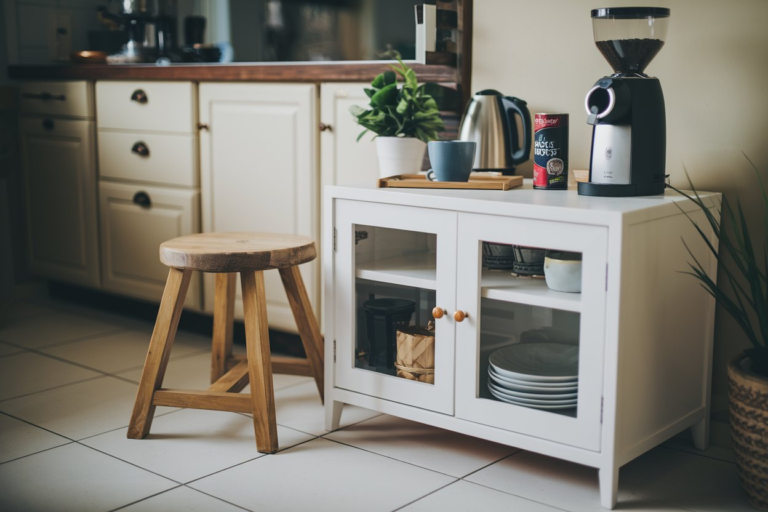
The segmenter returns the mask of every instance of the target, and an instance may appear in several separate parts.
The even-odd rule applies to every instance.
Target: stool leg
[[[304,347],[312,374],[315,379],[321,399],[324,400],[324,367],[323,340],[307,294],[300,271],[297,266],[279,268],[279,270],[283,283],[298,329]]]
[[[233,330],[235,298],[236,273],[216,273],[215,279],[212,356],[211,383],[215,382],[227,372],[226,363],[232,355]]]
[[[268,328],[264,278],[262,270],[255,272],[242,272],[241,276],[248,365],[251,394],[253,405],[253,416],[257,448],[260,453],[275,453],[278,448],[278,443]]]
[[[171,268],[167,280],[145,362],[129,427],[127,437],[133,439],[140,439],[145,437],[149,432],[153,418],[155,407],[152,403],[154,392],[161,387],[186,295],[190,282],[192,271]]]

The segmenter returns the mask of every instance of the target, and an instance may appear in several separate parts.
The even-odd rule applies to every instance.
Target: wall
[[[768,29],[768,2],[761,0],[733,0],[726,2],[711,0],[631,1],[616,1],[611,4],[668,7],[672,10],[666,46],[645,71],[660,78],[664,90],[667,114],[667,172],[675,186],[686,186],[685,168],[698,189],[724,192],[729,200],[742,199],[754,238],[762,240],[762,207],[754,173],[742,153],[746,153],[757,165],[764,181],[768,186],[768,94],[765,87],[768,82]],[[474,3],[473,57],[473,84],[475,91],[491,87],[526,100],[532,112],[565,112],[571,115],[570,150],[570,169],[588,169],[591,135],[583,105],[585,93],[597,79],[612,72],[594,45],[589,9],[605,5],[582,0],[552,0],[533,2],[521,0],[479,0]],[[717,310],[713,388],[714,419],[726,420],[726,362],[748,345],[746,338],[726,313]],[[727,436],[718,438],[716,424],[714,441],[727,444]],[[531,162],[522,171],[530,177]]]

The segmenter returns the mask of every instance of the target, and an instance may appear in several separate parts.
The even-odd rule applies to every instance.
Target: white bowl
[[[545,257],[544,270],[546,283],[549,288],[556,291],[572,293],[581,293],[582,269],[582,261],[578,260],[563,260]]]

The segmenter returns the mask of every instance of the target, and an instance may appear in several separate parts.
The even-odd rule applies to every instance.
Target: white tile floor
[[[52,301],[0,303],[0,511],[207,511],[435,511],[509,510],[527,512],[600,510],[596,470],[352,407],[344,408],[341,430],[328,434],[323,429],[323,410],[312,380],[293,376],[275,376],[275,383],[280,451],[272,456],[256,453],[250,417],[241,414],[159,408],[149,438],[139,441],[126,439],[126,430],[152,325]],[[732,511],[751,510],[742,497],[731,451],[716,446],[704,453],[694,450],[684,435],[626,465],[621,471],[619,510],[655,510]],[[197,389],[208,387],[209,340],[197,335],[180,331],[166,378],[166,386]]]

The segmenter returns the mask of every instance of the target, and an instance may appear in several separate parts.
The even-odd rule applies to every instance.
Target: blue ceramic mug
[[[429,157],[432,168],[427,173],[427,179],[431,181],[450,182],[465,182],[469,181],[470,173],[472,172],[476,149],[476,142],[464,141],[432,141],[428,143],[428,149]]]

